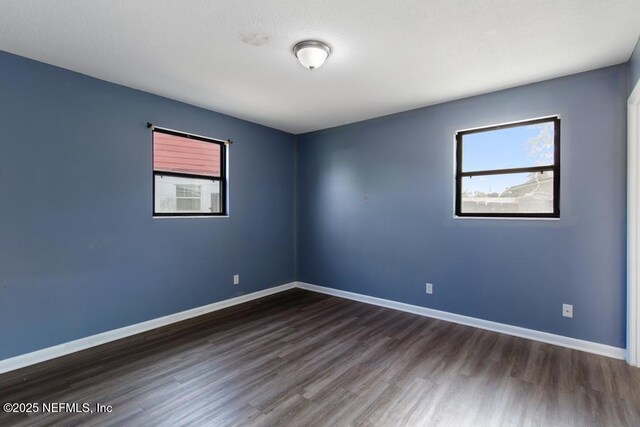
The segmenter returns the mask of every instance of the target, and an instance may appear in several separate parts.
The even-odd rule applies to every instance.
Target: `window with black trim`
[[[217,216],[226,215],[226,176],[225,163],[226,147],[225,142],[163,129],[155,128],[153,132],[153,216]]]
[[[461,217],[559,218],[560,214],[560,117],[545,118],[456,132],[456,186],[455,215]]]

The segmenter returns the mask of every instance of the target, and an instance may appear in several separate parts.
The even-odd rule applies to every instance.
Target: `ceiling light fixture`
[[[313,70],[322,66],[331,53],[331,49],[326,43],[315,40],[306,40],[298,43],[293,47],[294,54],[302,65],[310,70]]]

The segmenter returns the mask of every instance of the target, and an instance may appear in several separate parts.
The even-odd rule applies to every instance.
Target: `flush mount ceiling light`
[[[298,43],[293,47],[293,51],[299,61],[302,65],[310,70],[313,70],[322,66],[331,53],[331,49],[326,43],[315,40],[306,40]]]

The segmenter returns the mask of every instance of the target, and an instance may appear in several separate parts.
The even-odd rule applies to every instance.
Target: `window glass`
[[[462,211],[469,213],[553,213],[553,171],[539,172],[467,177],[462,178]]]
[[[560,119],[556,117],[545,119],[538,119],[517,123],[463,131],[456,133],[456,189],[455,212],[457,216],[504,217],[559,217]]]
[[[187,178],[168,175],[155,174],[155,213],[171,213],[175,212],[188,213],[200,213],[204,214],[221,212],[221,203],[220,182],[205,179]]]
[[[220,156],[221,145],[209,142],[192,139],[159,132],[154,132],[154,171],[186,173],[198,175],[212,176],[219,177],[221,173],[221,154]]]
[[[520,126],[484,132],[472,133],[464,136],[463,157],[463,171],[477,171],[549,165],[554,164],[554,127],[552,122]]]

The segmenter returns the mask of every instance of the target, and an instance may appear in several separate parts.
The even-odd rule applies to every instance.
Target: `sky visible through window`
[[[554,164],[554,126],[553,122],[521,126],[491,131],[467,134],[463,138],[463,172],[550,165]],[[465,186],[466,192],[500,193],[509,187],[524,183],[522,174],[505,174],[507,175],[475,176],[468,180]]]

